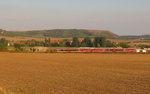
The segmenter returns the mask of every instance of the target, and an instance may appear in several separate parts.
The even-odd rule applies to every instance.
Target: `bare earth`
[[[58,54],[30,53],[0,53],[0,94],[150,94],[150,54]]]

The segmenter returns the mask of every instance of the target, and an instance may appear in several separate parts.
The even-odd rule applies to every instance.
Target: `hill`
[[[128,35],[130,36],[120,36],[120,38],[125,39],[139,39],[146,40],[150,40],[150,34],[146,35],[142,35],[136,36],[137,35],[133,36]]]
[[[103,30],[93,30],[77,29],[54,29],[52,30],[41,30],[25,31],[10,31],[0,30],[0,35],[3,36],[18,37],[16,36],[21,37],[34,37],[38,38],[36,37],[41,38],[46,37],[59,38],[63,38],[78,37],[91,37],[104,36],[110,38],[116,38],[119,36],[109,31]]]

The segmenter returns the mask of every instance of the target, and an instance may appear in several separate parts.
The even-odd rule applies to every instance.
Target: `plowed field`
[[[0,94],[150,94],[150,54],[68,54],[61,54],[56,53],[52,54],[40,53],[0,53]]]

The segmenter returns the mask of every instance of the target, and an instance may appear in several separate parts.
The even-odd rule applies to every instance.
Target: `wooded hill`
[[[118,35],[115,34],[109,31],[105,30],[93,30],[77,29],[61,29],[45,30],[41,30],[25,31],[7,31],[0,29],[0,35],[3,36],[18,37],[16,36],[25,37],[36,37],[41,38],[46,37],[59,38],[63,38],[78,37],[97,37],[102,36],[110,38],[118,38]]]

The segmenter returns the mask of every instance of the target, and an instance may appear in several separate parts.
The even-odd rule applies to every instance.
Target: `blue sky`
[[[133,35],[150,34],[150,0],[0,0],[0,28],[7,30],[34,30],[41,29],[39,30],[46,29],[64,29],[62,28],[69,29],[98,29],[109,30],[117,34],[122,35]]]

